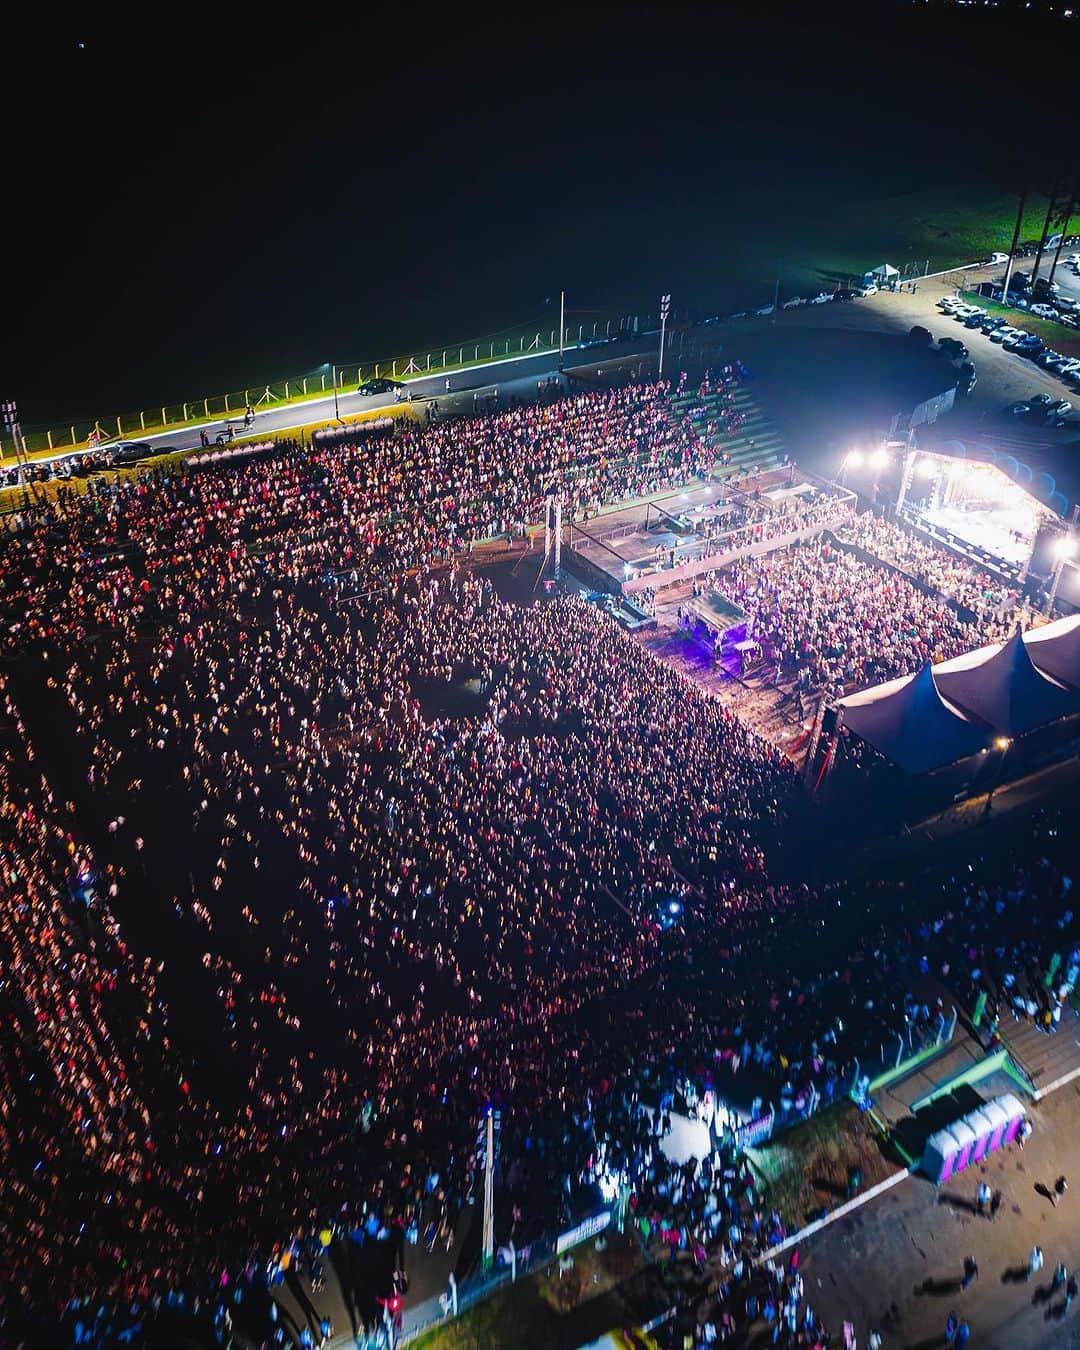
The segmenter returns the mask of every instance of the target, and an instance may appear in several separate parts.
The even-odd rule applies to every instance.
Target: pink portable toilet
[[[944,1183],[954,1172],[959,1147],[955,1138],[950,1130],[945,1129],[934,1133],[926,1142],[920,1162],[920,1169],[937,1185]]]
[[[983,1159],[988,1151],[994,1127],[993,1121],[987,1116],[984,1107],[971,1112],[964,1119],[975,1134],[975,1141],[970,1160],[971,1164],[977,1163]]]
[[[989,1143],[986,1150],[987,1155],[998,1150],[1002,1145],[1008,1121],[1008,1113],[1002,1105],[1000,1099],[996,1098],[982,1108],[983,1113],[991,1122],[991,1133]]]
[[[1003,1095],[998,1100],[1007,1114],[1008,1118],[1003,1141],[1003,1145],[1007,1145],[1015,1140],[1026,1113],[1022,1104],[1012,1093]]]
[[[953,1170],[954,1174],[962,1172],[969,1166],[977,1140],[975,1132],[965,1118],[952,1124],[950,1131],[957,1143],[957,1155]]]

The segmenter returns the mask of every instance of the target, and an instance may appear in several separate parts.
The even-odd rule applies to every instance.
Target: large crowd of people
[[[841,531],[843,538],[904,572],[922,586],[934,591],[985,622],[1008,617],[1020,602],[1019,590],[1000,577],[995,577],[981,567],[946,550],[925,537],[873,511],[866,511],[846,524]]]
[[[919,670],[926,662],[938,662],[1008,636],[1010,608],[1002,596],[999,604],[981,603],[977,614],[959,610],[942,594],[892,568],[883,567],[820,536],[792,547],[738,561],[715,575],[716,588],[746,609],[750,616],[750,629],[778,670],[778,677],[834,696]],[[860,524],[854,528],[860,541],[874,542],[884,530],[901,533],[894,525],[877,530]],[[932,574],[948,587],[953,573],[942,563]]]
[[[313,1310],[297,1325],[271,1294],[280,1279],[305,1310],[329,1262],[342,1282],[354,1333],[377,1323],[391,1284],[365,1266],[373,1246],[453,1240],[461,1208],[476,1191],[476,1120],[492,1101],[503,1107],[501,1222],[523,1239],[572,1218],[605,1164],[630,1184],[634,1213],[678,1247],[729,1252],[728,1292],[700,1324],[724,1331],[745,1316],[753,1256],[788,1218],[766,1214],[725,1139],[714,1163],[676,1177],[661,1159],[637,1103],[691,1081],[774,1083],[780,1110],[842,1093],[851,1060],[887,1028],[925,1026],[933,1015],[904,981],[923,949],[913,934],[927,896],[899,898],[886,921],[857,897],[774,882],[769,865],[797,796],[792,765],[720,704],[578,597],[513,603],[462,558],[472,543],[534,523],[553,490],[580,513],[707,474],[717,449],[671,408],[668,386],[634,384],[364,441],[296,447],[226,470],[164,472],[28,508],[0,545],[0,616],[3,620],[0,881],[0,1226],[7,1262],[0,1311],[15,1344],[181,1343],[302,1346],[329,1334]],[[869,584],[850,559],[808,546],[782,565],[827,680],[866,660],[868,611],[843,608]],[[996,923],[992,891],[967,897],[968,880],[944,885],[940,923],[959,934],[970,911]],[[810,1328],[797,1280],[777,1275],[768,1297],[793,1338]],[[764,558],[731,574],[762,604],[778,581]],[[907,634],[915,600],[875,591]],[[953,611],[932,612],[944,643]]]

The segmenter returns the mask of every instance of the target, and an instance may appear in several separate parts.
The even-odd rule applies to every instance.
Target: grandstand
[[[671,403],[673,418],[680,418],[689,413],[695,430],[706,439],[708,444],[726,457],[726,462],[717,464],[713,477],[719,480],[744,477],[756,468],[763,473],[784,463],[787,454],[780,431],[767,416],[744,384],[736,384],[733,389],[708,391],[704,396],[695,391],[683,391],[673,396]],[[722,430],[724,414],[733,411],[741,421],[733,435]]]

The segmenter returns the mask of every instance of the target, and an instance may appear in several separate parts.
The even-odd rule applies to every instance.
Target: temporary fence
[[[495,1291],[520,1278],[537,1272],[556,1259],[564,1258],[575,1247],[601,1234],[611,1226],[615,1212],[615,1206],[605,1206],[562,1233],[545,1236],[518,1249],[512,1243],[496,1248],[496,1266],[458,1284],[451,1283],[447,1290],[405,1309],[393,1342],[399,1346],[409,1344],[438,1324],[448,1322],[490,1297]]]
[[[25,448],[32,454],[81,448],[242,415],[249,405],[258,411],[353,393],[367,380],[384,378],[407,380],[431,374],[448,374],[493,361],[531,355],[550,355],[563,349],[588,350],[589,344],[606,342],[623,334],[648,334],[659,327],[659,315],[639,313],[596,317],[568,324],[560,337],[559,328],[521,325],[492,334],[402,356],[342,364],[326,363],[307,373],[218,394],[144,408],[136,412],[75,420],[65,425],[24,429]],[[13,443],[0,441],[0,459],[15,456]],[[669,330],[674,327],[676,315],[669,316]]]

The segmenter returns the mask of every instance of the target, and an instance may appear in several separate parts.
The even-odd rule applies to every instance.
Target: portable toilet
[[[972,1159],[972,1155],[976,1142],[976,1134],[966,1119],[961,1119],[953,1124],[950,1128],[950,1132],[957,1142],[957,1153],[953,1173],[960,1173],[968,1167]]]
[[[920,1162],[920,1169],[937,1185],[942,1184],[953,1174],[959,1147],[956,1139],[949,1129],[943,1129],[930,1136],[926,1142]]]
[[[987,1155],[996,1151],[1002,1146],[1009,1117],[999,1098],[996,1098],[982,1108],[983,1114],[991,1121],[991,1135],[986,1151]]]
[[[985,1108],[979,1108],[969,1113],[964,1119],[975,1134],[975,1142],[970,1161],[973,1164],[982,1160],[988,1151],[994,1127],[993,1120],[987,1116]]]
[[[1008,1093],[997,1099],[1000,1104],[1007,1114],[1008,1118],[1003,1141],[1003,1145],[1007,1145],[1015,1140],[1026,1114],[1024,1107],[1014,1094]]]

